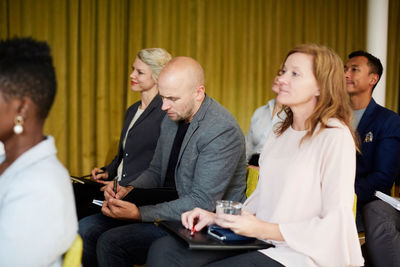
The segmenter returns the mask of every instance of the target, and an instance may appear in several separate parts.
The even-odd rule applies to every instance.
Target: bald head
[[[190,122],[197,111],[200,107],[205,96],[204,81],[204,71],[200,64],[192,58],[188,57],[176,57],[171,60],[164,68],[160,74],[158,80],[158,86],[159,92],[163,99],[163,104],[162,109],[167,111],[168,116],[173,120],[183,120]]]
[[[204,86],[204,72],[202,67],[197,61],[192,58],[188,57],[176,57],[169,61],[169,63],[165,67],[160,74],[159,79],[176,80],[184,81],[185,82],[192,87]]]

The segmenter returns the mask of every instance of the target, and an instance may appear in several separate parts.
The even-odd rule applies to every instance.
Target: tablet
[[[243,240],[236,242],[225,242],[212,237],[213,236],[208,235],[206,227],[201,232],[196,232],[194,236],[190,236],[190,231],[183,227],[180,221],[162,221],[157,223],[161,227],[169,233],[182,241],[189,249],[194,250],[252,250],[265,249],[273,246],[273,245],[257,239]]]

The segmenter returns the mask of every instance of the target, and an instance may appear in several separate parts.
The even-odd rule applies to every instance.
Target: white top
[[[265,142],[271,131],[276,123],[282,121],[286,116],[284,112],[275,114],[273,118],[272,117],[273,110],[276,102],[275,99],[271,99],[267,104],[256,109],[252,117],[250,127],[246,136],[246,158],[248,162],[253,154],[260,154],[264,146]]]
[[[255,214],[261,220],[277,224],[286,242],[273,242],[277,247],[260,251],[286,266],[362,266],[363,262],[353,211],[355,170],[356,162],[355,146],[350,132],[348,128],[335,119],[329,119],[328,124],[336,128],[326,129],[311,139],[307,139],[300,145],[301,138],[305,135],[306,131],[296,131],[290,127],[279,137],[272,133],[266,143],[260,157],[260,177],[256,190],[245,203],[245,209]]]
[[[353,112],[352,125],[353,129],[357,129],[357,128],[362,117],[366,109],[365,107],[364,109],[358,110],[353,110]]]
[[[125,151],[125,146],[128,134],[130,130],[133,126],[137,120],[144,111],[138,107],[138,108],[134,116],[131,121],[129,126],[126,132],[123,142],[123,148]],[[122,177],[123,164],[124,160],[122,159],[119,165],[118,164],[117,173],[118,181],[120,181]]]
[[[68,172],[57,159],[54,139],[50,136],[23,154],[7,168],[0,177],[0,266],[33,266],[61,266],[62,262],[61,255],[66,252],[76,237],[78,227],[72,187]],[[5,158],[3,154],[0,158],[1,163]]]

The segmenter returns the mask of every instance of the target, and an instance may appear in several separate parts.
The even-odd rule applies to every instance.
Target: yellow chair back
[[[356,219],[357,205],[357,196],[358,195],[354,194],[354,198],[353,209],[354,216]]]
[[[256,188],[258,182],[259,176],[259,172],[257,169],[253,168],[247,168],[247,183],[246,196],[247,198],[253,193]]]
[[[75,239],[74,241],[68,250],[64,255],[63,263],[62,266],[65,267],[77,267],[81,266],[82,253],[83,249],[83,241],[79,234],[78,234]]]

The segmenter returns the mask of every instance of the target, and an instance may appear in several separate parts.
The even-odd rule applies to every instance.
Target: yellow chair
[[[62,267],[77,267],[81,266],[82,253],[83,249],[83,241],[79,234],[78,234],[75,239],[74,241],[66,253],[64,254]]]
[[[259,172],[257,169],[253,168],[247,168],[247,183],[246,196],[247,198],[253,193],[256,188],[258,182],[259,176]]]
[[[357,205],[357,196],[358,195],[354,194],[354,198],[353,209],[354,216],[356,219]]]
[[[363,232],[359,232],[358,234],[360,245],[363,245],[365,242],[365,233]],[[356,219],[357,207],[357,195],[355,194],[354,196],[353,211],[355,219]]]

